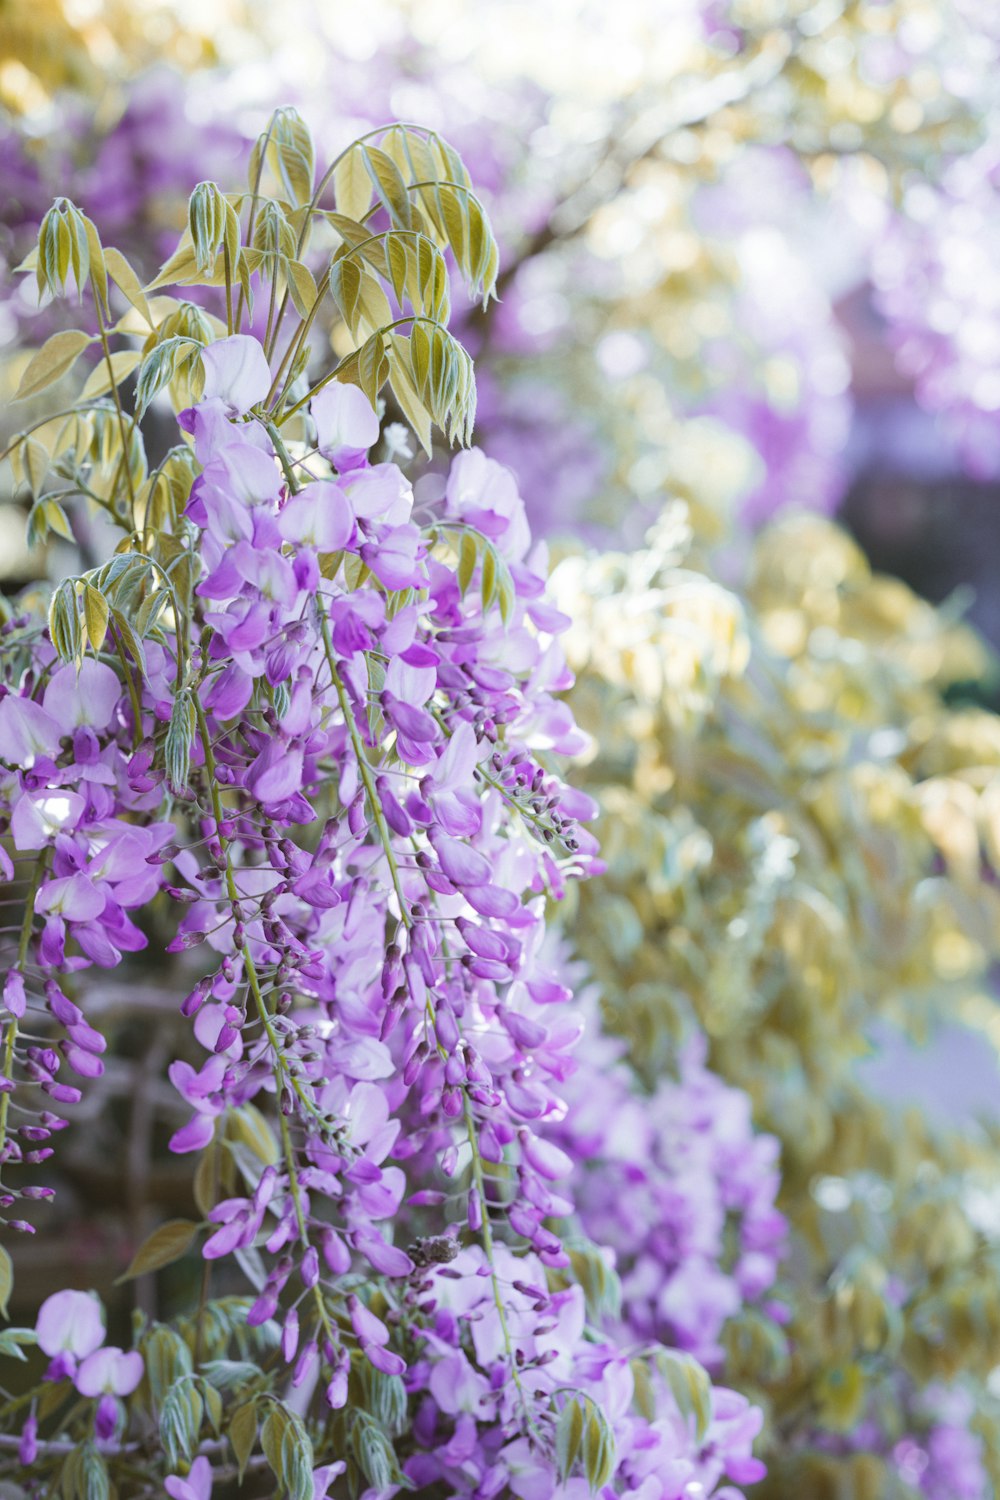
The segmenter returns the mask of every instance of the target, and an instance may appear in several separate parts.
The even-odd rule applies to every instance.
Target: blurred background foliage
[[[559,596],[576,621],[574,709],[595,740],[579,778],[599,799],[607,876],[581,894],[565,928],[601,986],[607,1023],[626,1041],[641,1087],[674,1074],[684,1037],[704,1030],[712,1067],[751,1096],[758,1125],[782,1141],[782,1200],[794,1237],[776,1308],[747,1310],[729,1323],[725,1376],[768,1411],[765,1496],[977,1498],[1000,1482],[1000,1184],[995,976],[1000,940],[1000,731],[991,645],[999,644],[1000,278],[996,263],[1000,24],[986,0],[628,0],[613,8],[567,0],[337,4],[66,5],[2,1],[0,55],[4,174],[0,251],[8,271],[25,255],[52,196],[68,192],[150,278],[149,243],[167,247],[199,178],[238,188],[233,166],[275,102],[299,105],[328,153],[385,119],[417,119],[453,137],[490,202],[503,252],[499,307],[462,313],[459,332],[478,361],[481,445],[515,468],[535,526],[557,538]],[[152,1211],[172,1207],[154,1120],[161,1060],[141,1020],[164,1009],[153,977],[121,1022],[138,1055],[92,1104],[91,1145],[78,1151],[73,1233],[96,1267],[113,1239],[139,1240]],[[27,496],[13,489],[0,513],[0,569],[6,589],[62,576],[87,544],[85,527],[30,553],[22,543]],[[58,314],[8,273],[3,276],[4,397]],[[47,407],[5,409],[5,434],[58,406]],[[68,1253],[53,1239],[36,1263]]]
[[[884,1462],[955,1378],[976,1406],[994,1483],[999,1472],[993,1371],[1000,1310],[995,1072],[982,1037],[999,1034],[989,979],[998,954],[1000,904],[995,883],[1000,785],[1000,719],[979,708],[949,708],[942,690],[981,671],[985,654],[977,638],[888,577],[873,575],[856,544],[821,516],[776,521],[759,533],[736,595],[706,577],[682,510],[673,508],[639,552],[564,559],[555,573],[557,598],[576,621],[574,710],[595,739],[584,783],[604,808],[600,835],[609,873],[580,897],[570,930],[601,986],[610,1025],[628,1041],[633,1065],[648,1087],[675,1066],[679,1039],[696,1027],[708,1032],[711,1065],[751,1094],[759,1123],[782,1140],[782,1198],[796,1235],[786,1279],[789,1345],[753,1311],[730,1322],[728,1375],[770,1411],[769,1494],[888,1495],[898,1466]],[[922,1050],[962,1076],[959,1090],[913,1091],[912,1061]]]

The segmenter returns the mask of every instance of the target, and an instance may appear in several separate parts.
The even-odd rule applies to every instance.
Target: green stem
[[[263,424],[273,443],[291,494],[297,493],[300,487],[297,482],[294,472],[294,468],[291,458],[278,430],[273,422],[268,421]]]
[[[292,417],[320,391],[338,376],[339,372],[357,351],[352,351],[321,379],[293,406],[281,414],[279,419],[282,424]],[[409,314],[394,320],[377,331],[379,335],[384,335],[407,323],[428,322],[438,326],[436,320],[413,314]]]
[[[283,1150],[285,1157],[294,1209],[301,1242],[308,1248],[309,1243],[308,1230],[302,1205],[300,1191],[294,1165],[294,1155],[287,1118],[282,1112],[279,1116]],[[338,1341],[334,1334],[320,1286],[317,1282],[311,1290],[319,1321],[329,1342],[334,1345]]]
[[[233,284],[232,279],[233,269],[228,245],[223,245],[227,322],[227,335],[232,335],[234,331],[233,294]]]
[[[531,1415],[530,1406],[520,1378],[498,1275],[495,1267],[494,1242],[485,1187],[483,1164],[470,1101],[467,1092],[463,1090],[463,1111],[472,1158],[472,1172],[474,1184],[479,1195],[482,1222],[480,1232],[485,1256],[489,1265],[492,1290],[503,1339],[505,1352],[514,1385],[521,1403],[526,1425],[536,1436],[540,1436]]]
[[[272,1017],[265,1004],[255,964],[248,948],[244,946],[242,953],[248,983],[258,1015],[269,1041],[279,1106],[279,1118],[283,1152],[300,1238],[304,1246],[309,1247],[308,1230],[302,1205],[296,1170],[294,1152],[287,1119],[280,1107],[281,1094],[286,1081],[292,1088],[304,1109],[316,1121],[322,1125],[322,1117],[314,1102],[304,1091],[299,1080],[285,1065]],[[205,757],[205,764],[217,833],[224,857],[227,892],[235,920],[240,904],[227,842],[222,835],[223,810],[215,773],[216,769],[213,748],[206,718],[198,696],[194,694],[195,710]],[[317,1283],[312,1290],[319,1320],[329,1341],[336,1342],[320,1287]]]
[[[137,748],[142,737],[142,717],[140,701],[132,672],[130,673],[122,642],[116,628],[114,634],[115,645],[129,695],[133,716],[133,749]]]
[[[96,310],[99,335],[111,385],[111,393],[117,416],[122,447],[122,455],[118,470],[124,470],[134,525],[136,521],[135,514],[135,496],[128,454],[128,442],[125,425],[125,414],[121,404],[103,315],[96,283],[91,276],[91,284]],[[115,482],[117,486],[118,475],[116,472]]]
[[[253,242],[253,233],[260,194],[260,188],[267,151],[277,114],[276,110],[271,116],[262,141],[251,198],[246,237],[246,245],[251,246]],[[236,325],[238,331],[242,324],[242,319],[245,302],[245,294],[241,284],[237,306]]]
[[[318,310],[329,286],[330,274],[328,270],[322,276],[317,286],[317,296],[306,317],[290,338],[265,401],[265,407],[269,407],[276,397],[281,383],[286,373],[293,365],[315,320]],[[273,341],[277,343],[277,329]],[[281,319],[279,315],[279,327]]]
[[[276,305],[276,292],[277,286],[275,273],[271,280],[268,314],[263,344],[266,356],[270,346]]]
[[[25,910],[20,933],[15,967],[23,973],[27,959],[33,927],[35,901],[47,864],[48,850],[43,850],[36,861],[30,884],[25,899]],[[1,1072],[8,1084],[12,1084],[15,1047],[18,1031],[18,1019],[11,1015],[4,1039]],[[6,1144],[11,1091],[5,1091],[0,1098],[0,1174],[2,1174],[3,1159],[2,1154]]]
[[[195,1370],[200,1365],[203,1342],[205,1316],[210,1288],[212,1261],[203,1259],[202,1273],[195,1327],[195,1340],[193,1360]],[[219,1186],[221,1143],[219,1138],[217,1125],[210,1148],[212,1152],[212,1167],[210,1197],[214,1205]]]
[[[347,692],[337,667],[327,618],[321,604],[318,600],[318,611],[325,652],[333,683],[350,735],[359,770],[389,869],[400,910],[402,923],[408,929],[413,927],[413,921],[403,889],[389,829],[385,819],[364,745],[358,730]]]
[[[305,1110],[316,1122],[322,1122],[322,1115],[297,1078],[286,1066],[282,1058],[281,1044],[273,1024],[273,1018],[266,1005],[255,963],[248,948],[244,947],[241,951],[248,984],[258,1016],[267,1036],[282,1084],[288,1082]],[[222,835],[224,814],[216,778],[216,766],[211,738],[203,707],[197,693],[192,693],[200,737],[205,758],[205,766],[218,839],[223,852],[227,893],[234,920],[241,907],[227,840]]]

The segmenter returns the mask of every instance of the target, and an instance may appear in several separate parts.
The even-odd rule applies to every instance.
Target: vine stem
[[[361,778],[369,801],[400,909],[401,921],[407,929],[412,927],[413,921],[401,882],[400,872],[365,747],[360,736],[344,683],[337,666],[328,620],[321,595],[316,594],[317,614],[324,645],[325,656],[338,699],[351,739]],[[291,459],[274,423],[269,421],[265,426],[274,444],[290,489],[294,493],[298,488]]]
[[[128,443],[125,425],[125,415],[120,398],[98,290],[92,275],[91,285],[97,317],[99,335],[111,385],[111,393],[117,417],[122,447],[120,467],[124,472],[134,524],[136,520],[135,513],[135,503],[136,499],[129,460]]]
[[[330,283],[330,273],[326,270],[317,286],[316,298],[306,317],[290,337],[264,404],[267,408],[276,400],[278,389],[287,371],[292,368],[316,317],[318,311]],[[274,295],[276,283],[272,282],[272,299],[269,314],[269,330],[274,311]],[[272,350],[277,342],[277,335],[281,320],[280,314],[272,342]]]
[[[224,813],[216,779],[216,766],[213,747],[204,710],[197,693],[192,693],[199,733],[205,757],[205,766],[219,842],[223,852],[227,895],[235,918],[241,906],[227,841],[221,831]],[[304,1091],[299,1080],[281,1061],[281,1044],[273,1025],[273,1018],[266,1005],[255,963],[249,950],[245,945],[241,951],[248,984],[258,1016],[263,1026],[276,1061],[276,1067],[282,1079],[290,1084],[307,1113],[319,1122],[321,1116],[314,1103]]]
[[[46,868],[48,851],[43,850],[36,862],[25,901],[25,911],[20,932],[16,963],[19,971],[23,971],[26,964],[33,927],[35,901]],[[18,1033],[18,1018],[11,1016],[4,1039],[2,1065],[2,1075],[8,1084],[13,1084],[13,1069],[15,1046]],[[3,1166],[3,1152],[6,1146],[9,1109],[11,1093],[7,1089],[0,1098],[0,1174]]]
[[[320,602],[319,617],[327,661],[338,698],[351,738],[361,777],[372,810],[380,840],[387,861],[403,924],[408,929],[412,929],[413,921],[402,885],[398,864],[363,742],[358,731],[352,708],[335,660],[327,617]]]
[[[540,1440],[540,1435],[531,1415],[530,1407],[518,1371],[507,1315],[495,1263],[493,1234],[489,1216],[489,1204],[486,1196],[483,1164],[471,1105],[467,1091],[463,1089],[463,1111],[472,1159],[472,1171],[474,1183],[479,1196],[482,1220],[480,1232],[484,1252],[489,1266],[492,1290],[512,1379],[520,1401],[526,1426]]]
[[[241,950],[249,988],[271,1048],[273,1069],[278,1098],[282,1146],[292,1199],[301,1241],[307,1249],[310,1244],[297,1176],[294,1153],[287,1119],[280,1107],[282,1090],[286,1082],[291,1086],[307,1114],[319,1123],[322,1118],[314,1102],[305,1092],[298,1078],[283,1062],[280,1043],[264,999],[255,963],[246,945]],[[235,920],[241,905],[227,842],[222,833],[223,810],[217,782],[214,752],[206,717],[198,695],[194,692],[193,697],[218,838],[223,852],[227,893]],[[317,1283],[312,1290],[319,1320],[329,1341],[336,1342],[320,1287]]]
[[[277,110],[271,116],[260,146],[248,217],[246,244],[251,245],[257,210],[260,197],[260,189],[267,151],[277,118]],[[235,319],[236,332],[241,331],[245,297],[244,287],[241,283]]]

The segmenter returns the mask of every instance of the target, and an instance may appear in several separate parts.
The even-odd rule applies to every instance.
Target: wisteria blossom
[[[105,1072],[106,1038],[88,1017],[86,975],[150,948],[188,979],[177,1000],[191,1040],[166,1068],[178,1102],[169,1151],[193,1168],[199,1219],[164,1224],[137,1253],[134,1273],[194,1250],[204,1265],[201,1300],[181,1325],[137,1324],[133,1350],[109,1342],[89,1294],[60,1291],[44,1307],[35,1335],[53,1361],[47,1377],[76,1386],[80,1442],[110,1471],[125,1453],[148,1452],[173,1500],[206,1500],[221,1430],[242,1466],[262,1460],[291,1494],[391,1493],[404,1484],[471,1496],[641,1492],[645,1500],[735,1491],[764,1472],[751,1450],[762,1413],[659,1340],[672,1329],[595,1300],[579,1256],[611,1285],[616,1254],[582,1237],[574,1201],[578,1154],[565,1130],[582,1024],[573,975],[546,941],[548,907],[599,866],[591,801],[563,781],[560,766],[587,745],[561,695],[572,683],[560,639],[569,621],[546,597],[547,548],[533,540],[512,474],[474,447],[418,480],[372,452],[381,431],[367,371],[302,389],[292,346],[239,331],[254,286],[228,278],[224,323],[181,309],[143,358],[137,402],[170,388],[180,431],[168,461],[169,511],[151,480],[146,527],[134,526],[140,471],[116,469],[128,539],[106,564],[55,589],[43,628],[28,612],[5,626],[16,646],[0,705],[0,793],[17,878],[29,884],[5,1004],[2,1209],[47,1192],[30,1181],[70,1109]],[[468,438],[475,394],[467,358],[439,323],[444,272],[427,219],[419,281],[391,289],[416,301],[409,342],[376,330],[375,393],[388,372],[424,441],[424,417]],[[488,293],[497,267],[482,213],[453,182],[465,169],[437,138],[391,128],[469,218],[465,272]],[[210,183],[191,195],[192,254],[233,265],[233,208]],[[20,1421],[20,1466],[44,1475],[53,1451],[50,1406],[40,1397]],[[281,171],[298,171],[308,137],[289,110],[272,120]],[[84,222],[61,200],[41,228],[39,263],[47,276],[48,244]],[[347,309],[351,244],[372,237],[342,213],[337,296]],[[775,1271],[742,1259],[732,1285],[756,1297]],[[386,244],[409,243],[390,195]],[[368,170],[388,175],[390,157],[360,143]],[[128,422],[119,404],[109,432],[121,442]],[[141,298],[112,257],[109,272]],[[237,1277],[247,1296],[218,1295]]]

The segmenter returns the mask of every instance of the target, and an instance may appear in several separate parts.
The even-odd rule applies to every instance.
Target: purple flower
[[[64,1353],[80,1360],[91,1355],[103,1344],[105,1333],[101,1307],[96,1297],[89,1293],[67,1290],[53,1294],[42,1303],[35,1321],[39,1347],[52,1358]]]
[[[101,1395],[126,1396],[136,1389],[143,1375],[144,1366],[141,1355],[134,1351],[127,1353],[114,1346],[106,1346],[91,1353],[83,1360],[75,1377],[76,1386],[81,1395],[95,1397]]]
[[[204,373],[204,397],[206,401],[221,400],[229,417],[241,416],[266,398],[271,384],[271,375],[262,349],[257,340],[249,336],[237,334],[217,341],[204,349],[201,356]]]
[[[367,452],[379,438],[379,420],[366,395],[356,385],[334,381],[329,383],[311,399],[310,408],[317,431],[317,442],[320,452],[341,472],[357,468],[365,462]]]
[[[171,1500],[210,1500],[212,1489],[212,1472],[211,1463],[208,1457],[202,1455],[195,1458],[186,1477],[167,1475],[164,1480],[164,1487]]]

